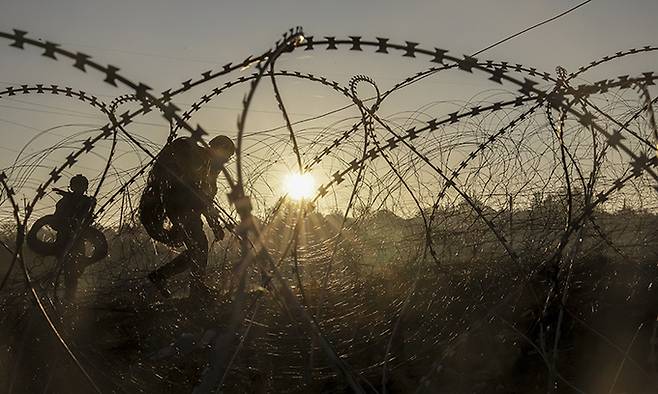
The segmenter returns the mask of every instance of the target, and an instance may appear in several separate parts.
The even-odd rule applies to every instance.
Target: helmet
[[[220,158],[220,159],[227,160],[235,153],[235,145],[231,139],[223,135],[219,135],[210,140],[209,145],[214,154]]]
[[[70,179],[69,187],[73,192],[83,194],[87,191],[89,182],[87,178],[81,174],[77,174]]]

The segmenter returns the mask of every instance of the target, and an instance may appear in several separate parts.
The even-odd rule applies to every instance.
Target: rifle
[[[52,190],[56,193],[62,196],[68,195],[72,195],[73,193],[70,191],[58,188],[53,188]]]

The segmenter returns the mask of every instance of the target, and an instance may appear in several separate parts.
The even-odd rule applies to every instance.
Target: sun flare
[[[284,182],[285,191],[288,195],[288,196],[294,200],[301,200],[313,197],[316,190],[315,187],[315,181],[313,177],[310,173],[290,173],[285,178],[285,184]]]

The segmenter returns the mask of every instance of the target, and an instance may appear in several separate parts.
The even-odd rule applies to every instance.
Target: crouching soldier
[[[184,246],[186,250],[166,264],[148,275],[149,279],[166,298],[172,294],[167,287],[167,279],[175,275],[190,269],[190,298],[195,299],[207,296],[209,292],[204,282],[205,270],[207,265],[209,245],[203,228],[202,215],[206,218],[218,241],[225,236],[218,220],[218,213],[212,202],[217,192],[217,179],[221,170],[235,152],[235,146],[229,137],[221,135],[210,140],[209,147],[201,147],[191,138],[179,138],[167,144],[157,156],[140,201],[140,218],[149,235],[154,239],[173,247]]]

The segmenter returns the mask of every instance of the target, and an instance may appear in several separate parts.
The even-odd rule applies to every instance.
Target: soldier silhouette
[[[54,189],[55,192],[62,196],[56,204],[54,213],[40,218],[33,225],[27,235],[27,243],[35,253],[45,256],[55,256],[59,264],[59,271],[63,274],[65,287],[64,298],[69,304],[73,301],[77,290],[79,278],[87,266],[107,256],[107,242],[102,232],[92,227],[92,215],[97,201],[92,197],[86,195],[89,183],[86,177],[78,173],[70,179],[69,190]],[[45,241],[39,238],[39,230],[47,226],[51,227],[56,233],[56,239],[52,242]],[[91,256],[87,255],[87,242],[93,249]]]
[[[81,174],[77,174],[70,179],[69,186],[70,191],[56,190],[62,197],[56,204],[53,226],[57,231],[63,247],[59,257],[63,270],[65,289],[65,300],[72,301],[77,291],[78,281],[87,265],[82,261],[85,254],[85,244],[82,234],[91,223],[91,217],[96,204],[95,198],[86,195],[89,183],[87,178]]]
[[[170,297],[171,293],[167,286],[167,279],[190,268],[190,298],[200,298],[208,295],[209,291],[203,281],[208,258],[208,241],[203,230],[203,224],[201,216],[205,217],[213,232],[216,240],[223,239],[224,233],[218,220],[218,213],[212,202],[217,192],[217,178],[224,164],[231,158],[236,149],[231,139],[221,135],[210,140],[209,147],[201,147],[191,138],[183,137],[172,141],[163,148],[156,158],[140,201],[140,218],[149,235],[154,239],[174,247],[183,246],[187,249],[165,265],[149,274],[148,278],[165,297]]]

